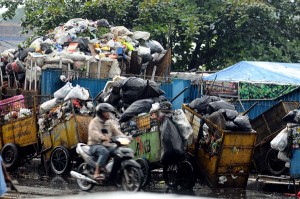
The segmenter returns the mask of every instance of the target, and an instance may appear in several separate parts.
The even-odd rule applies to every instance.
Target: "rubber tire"
[[[5,144],[1,151],[1,155],[4,163],[7,169],[10,171],[16,170],[18,168],[20,160],[19,157],[19,151],[17,145],[16,145],[12,143]]]
[[[140,164],[142,173],[143,174],[142,179],[142,188],[147,186],[149,184],[150,180],[151,173],[150,168],[150,167],[147,160],[140,158],[139,158],[135,161]]]
[[[124,169],[126,169],[128,174],[129,173],[132,171],[134,172],[134,175],[129,175],[130,179],[130,182],[135,181],[136,181],[138,185],[132,190],[129,190],[130,185],[127,184],[125,176],[125,172],[123,170],[122,174],[121,178],[122,178],[121,182],[121,186],[124,191],[129,192],[136,192],[140,190],[142,183],[142,172],[140,168],[137,168],[132,166],[128,166]]]
[[[266,160],[267,169],[270,174],[275,175],[281,175],[288,169],[285,166],[285,162],[277,158],[278,152],[277,150],[271,148],[268,152],[267,151],[265,162]],[[279,169],[276,169],[274,168],[272,164],[273,164],[276,163],[279,167]],[[282,166],[282,169],[280,169],[281,168]]]
[[[50,158],[50,168],[52,172],[58,175],[64,174],[65,173],[69,170],[70,162],[70,157],[69,152],[65,147],[61,146],[57,146],[52,150]],[[61,168],[57,168],[57,165],[55,165],[58,161],[54,160],[57,159],[61,159],[63,162],[63,166],[61,170]],[[63,155],[63,157],[57,156],[59,155]],[[60,154],[56,155],[58,154],[56,153],[62,153]]]
[[[80,189],[80,190],[84,191],[88,191],[92,189],[95,186],[93,185],[95,184],[86,182],[85,181],[86,185],[82,184],[85,182],[79,179],[76,179],[77,184]],[[87,169],[86,167],[88,166],[87,163],[83,163],[79,165],[77,169],[77,172],[83,175],[84,175],[84,172],[83,171]]]
[[[178,180],[179,164],[170,164],[163,167],[163,178],[165,182],[166,185],[171,188],[175,188],[177,187],[179,183]]]
[[[188,161],[184,161],[179,163],[178,181],[178,182],[181,187],[184,188],[190,188],[194,187],[195,184],[197,179],[196,178],[196,173],[195,173],[193,165]]]

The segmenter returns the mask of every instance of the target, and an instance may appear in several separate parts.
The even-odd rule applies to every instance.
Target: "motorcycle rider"
[[[114,107],[107,103],[101,103],[96,106],[96,117],[92,119],[89,124],[88,131],[88,145],[90,145],[90,151],[93,155],[98,156],[98,159],[96,165],[94,176],[94,180],[102,180],[105,178],[103,174],[101,174],[101,168],[105,168],[105,166],[108,160],[110,152],[113,148],[110,142],[112,136],[125,136],[117,127],[110,118],[112,113],[114,112]]]

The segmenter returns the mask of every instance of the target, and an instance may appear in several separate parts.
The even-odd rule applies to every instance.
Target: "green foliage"
[[[6,20],[12,18],[18,5],[25,5],[24,16],[21,23],[25,32],[32,31],[37,35],[41,35],[73,18],[85,18],[93,21],[104,18],[114,25],[122,25],[132,30],[142,30],[151,32],[151,39],[157,40],[165,47],[169,45],[172,49],[175,70],[187,70],[201,66],[208,70],[215,70],[223,68],[243,60],[258,61],[300,62],[300,11],[299,0],[273,0],[263,1],[259,0],[243,1],[230,0],[226,1],[214,0],[116,0],[40,0],[12,1],[1,0],[0,5],[10,9],[1,17]],[[96,37],[107,31],[100,29]]]
[[[265,84],[240,83],[239,86],[240,86],[239,93],[241,99],[274,99],[290,92],[298,88],[297,86],[285,85]]]

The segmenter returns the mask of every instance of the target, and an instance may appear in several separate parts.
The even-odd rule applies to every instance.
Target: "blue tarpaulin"
[[[210,81],[235,82],[244,82],[259,83],[267,84],[290,85],[300,85],[300,63],[288,63],[270,62],[248,61],[242,61],[231,66],[227,68],[203,78],[205,82],[206,81]]]

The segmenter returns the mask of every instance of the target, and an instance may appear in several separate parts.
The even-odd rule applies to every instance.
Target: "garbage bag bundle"
[[[215,112],[214,112],[211,114],[205,117],[208,120],[212,123],[219,127],[221,129],[225,129],[226,125],[226,121],[224,116],[221,111],[217,111]],[[216,137],[220,136],[219,134],[218,136],[214,136]]]
[[[173,123],[170,118],[166,117],[164,117],[160,126],[159,129],[161,133],[161,163],[165,165],[175,163],[180,161],[184,159],[185,154],[184,152],[183,143],[179,133],[176,127]]]
[[[172,120],[175,125],[176,126],[181,137],[183,141],[183,145],[185,146],[189,146],[193,141],[193,129],[188,120],[185,114],[182,109],[176,109],[172,117]]]
[[[252,131],[252,127],[250,123],[249,118],[246,116],[242,116],[241,115],[237,116],[233,121],[235,125],[236,124],[237,125],[239,130],[244,131]]]
[[[229,102],[228,102],[224,100],[218,100],[220,101],[211,102],[208,104],[207,109],[207,113],[210,114],[221,109],[226,109],[235,110],[235,106]]]
[[[144,99],[142,100],[138,100],[130,105],[121,116],[119,122],[125,122],[129,120],[133,117],[136,116],[141,113],[146,113],[150,111],[154,102],[154,100],[150,99]]]
[[[284,151],[287,146],[288,140],[288,129],[287,127],[283,129],[270,143],[271,147],[276,150],[280,151]]]
[[[214,96],[206,96],[206,95],[201,98],[197,98],[190,103],[189,106],[190,108],[195,109],[196,109],[198,113],[205,114],[206,114],[207,111],[207,107],[209,103],[221,100],[221,98]]]
[[[233,121],[239,114],[236,110],[226,109],[220,109],[220,110],[223,114],[226,120],[228,120]]]
[[[144,79],[133,77],[131,77],[123,81],[122,86],[121,92],[121,96],[125,104],[126,103],[131,103],[141,99],[148,98],[158,97],[166,93],[162,90],[161,90],[159,86],[156,82],[147,80],[142,80]]]
[[[126,103],[131,103],[136,101],[137,100],[142,99],[144,98],[144,94],[145,82],[143,79],[134,77],[130,77],[132,78],[129,78],[123,82],[122,91],[122,98],[125,104]]]
[[[235,131],[239,129],[239,127],[232,121],[226,121],[226,130],[230,130]]]

